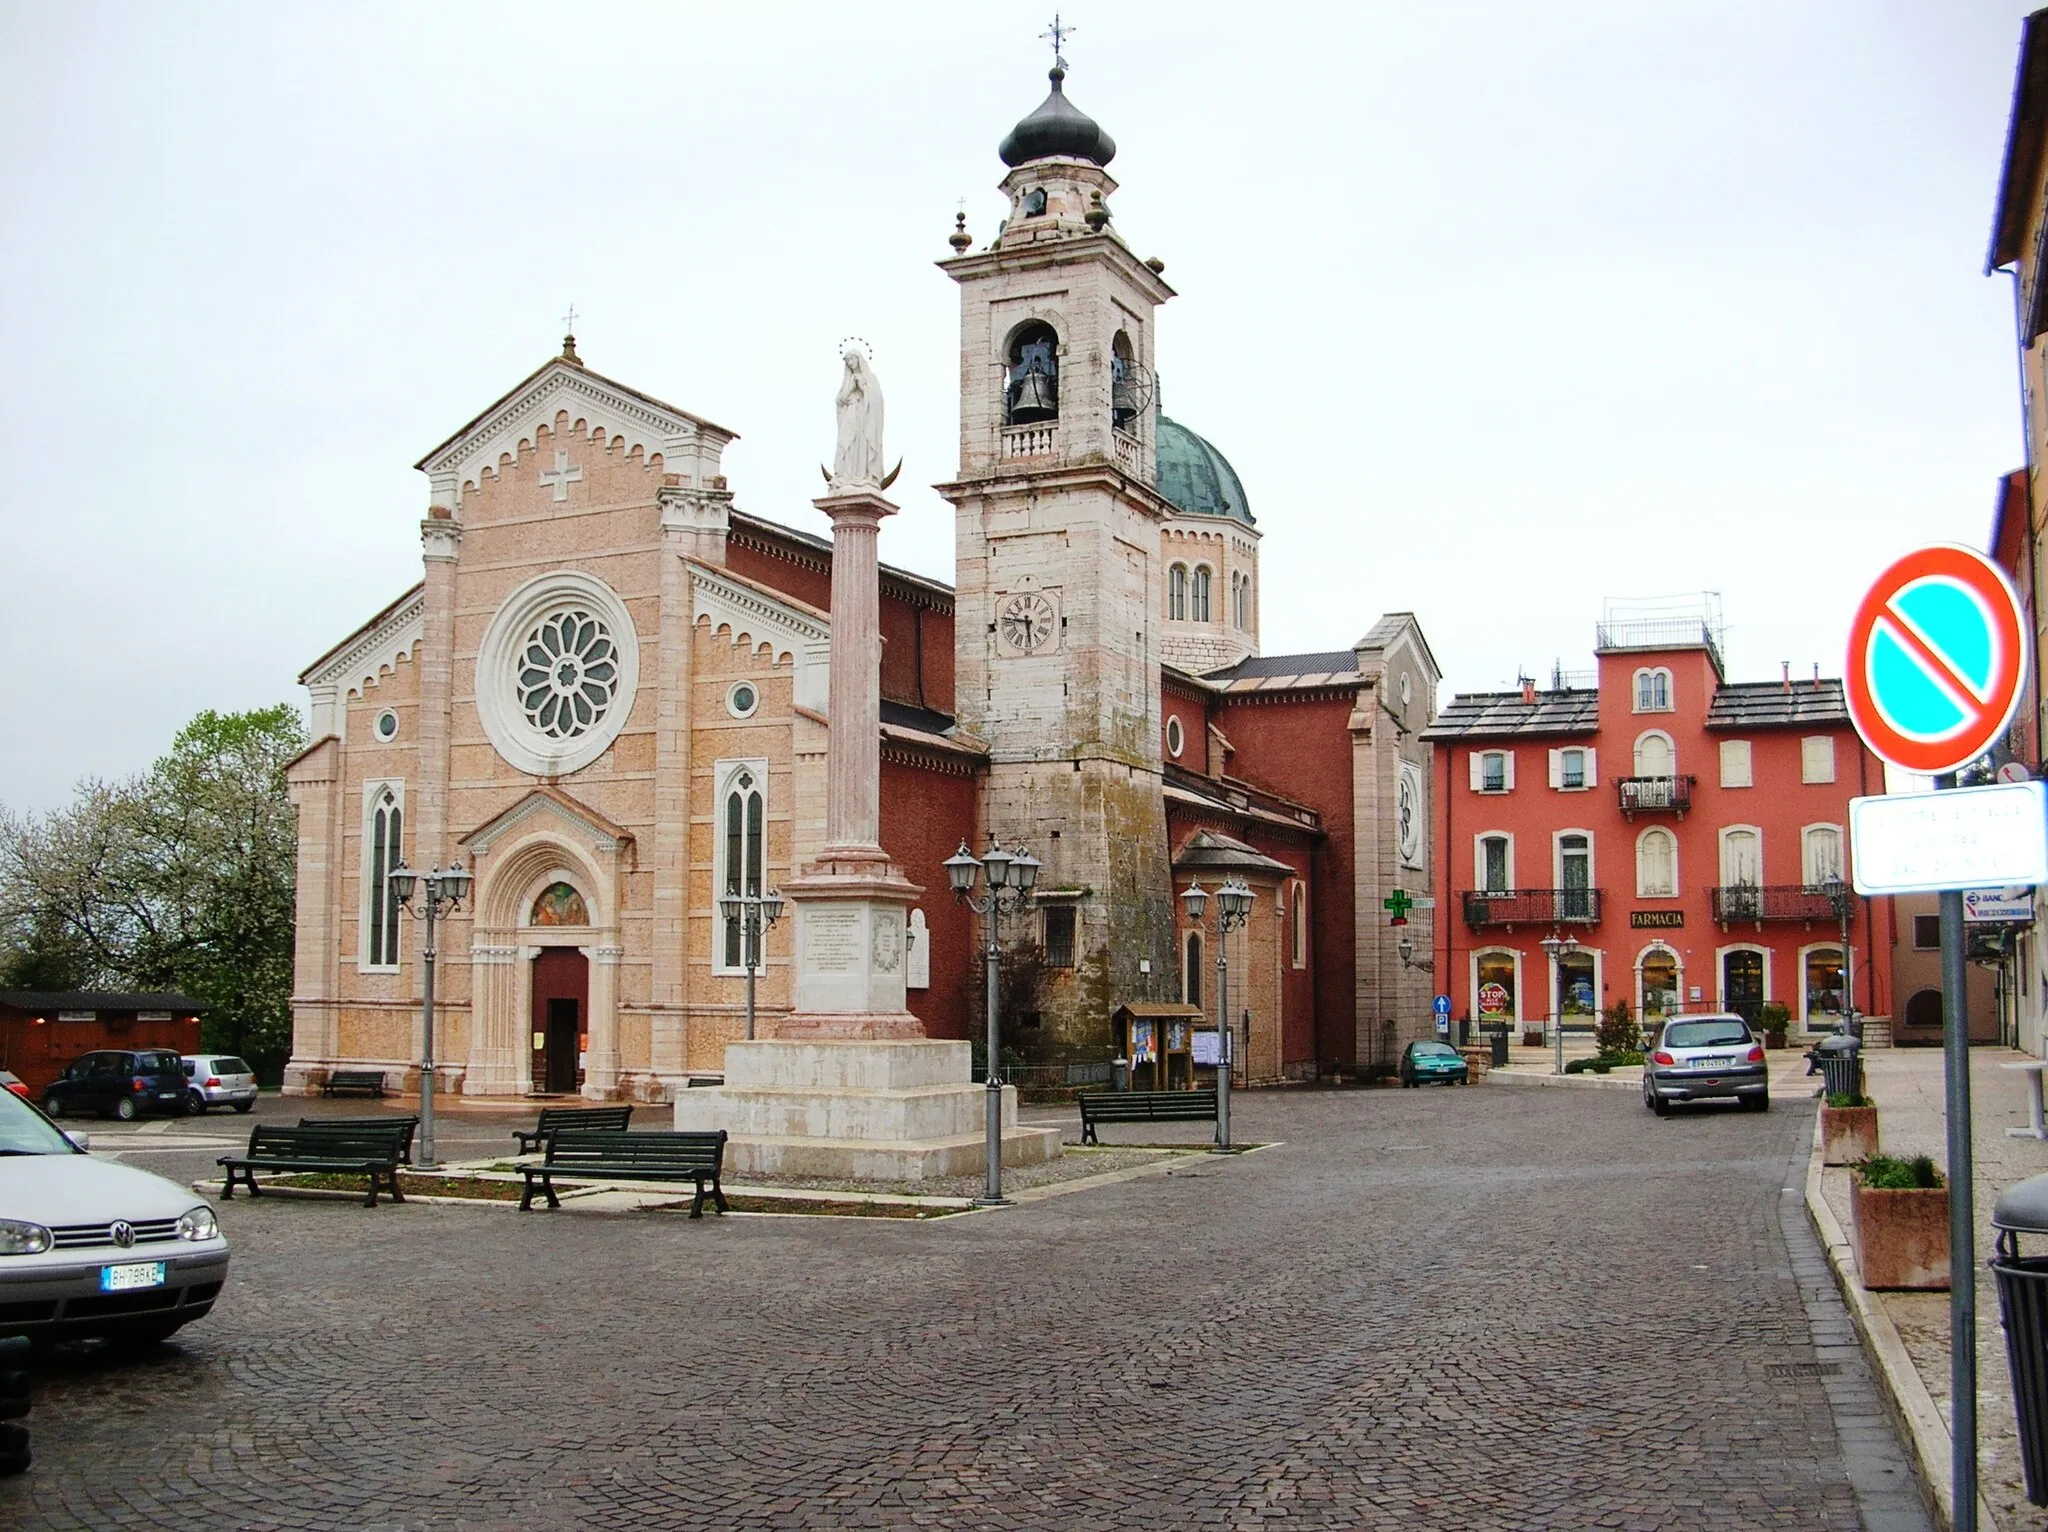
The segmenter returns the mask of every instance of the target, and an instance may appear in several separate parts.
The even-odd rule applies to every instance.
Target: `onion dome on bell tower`
[[[1049,74],[1051,92],[1040,106],[1016,124],[999,146],[998,153],[1005,164],[1014,168],[1034,160],[1060,158],[1084,160],[1104,168],[1113,158],[1117,149],[1111,136],[1066,97],[1062,88],[1066,72],[1064,61],[1057,61]]]

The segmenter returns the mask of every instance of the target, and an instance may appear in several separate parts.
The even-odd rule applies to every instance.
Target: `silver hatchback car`
[[[1673,1103],[1719,1098],[1735,1098],[1745,1110],[1768,1111],[1769,1068],[1761,1041],[1741,1016],[1726,1013],[1678,1017],[1667,1022],[1645,1061],[1643,1076],[1644,1105],[1662,1116]]]
[[[189,1105],[192,1112],[202,1114],[210,1107],[231,1105],[239,1112],[246,1113],[252,1109],[259,1095],[256,1078],[250,1065],[238,1056],[220,1055],[183,1056],[184,1071],[189,1083]]]

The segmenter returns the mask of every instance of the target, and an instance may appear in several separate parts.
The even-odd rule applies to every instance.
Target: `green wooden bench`
[[[413,1142],[419,1119],[416,1115],[381,1115],[377,1116],[341,1118],[301,1118],[297,1125],[299,1129],[318,1132],[348,1133],[361,1129],[373,1128],[392,1132],[398,1136],[398,1164],[410,1168]]]
[[[1176,1121],[1215,1121],[1217,1117],[1217,1091],[1213,1088],[1197,1090],[1138,1092],[1090,1091],[1078,1095],[1083,1144],[1100,1144],[1096,1129],[1099,1124]]]
[[[710,1132],[630,1132],[563,1129],[547,1138],[544,1162],[520,1167],[525,1183],[520,1209],[528,1212],[537,1185],[545,1193],[550,1209],[561,1206],[552,1182],[557,1175],[566,1179],[694,1182],[696,1190],[689,1217],[700,1219],[707,1194],[722,1214],[729,1209],[720,1182],[723,1155],[728,1136],[725,1130]]]
[[[397,1175],[400,1130],[388,1127],[360,1128],[350,1131],[260,1125],[253,1130],[247,1151],[241,1156],[221,1156],[217,1163],[228,1170],[222,1200],[231,1200],[237,1183],[246,1185],[252,1197],[260,1194],[255,1172],[296,1172],[367,1175],[369,1183],[364,1206],[375,1207],[380,1189],[387,1190],[394,1202],[404,1202]]]
[[[586,1108],[542,1108],[534,1131],[513,1130],[520,1154],[530,1153],[545,1143],[553,1133],[566,1129],[581,1131],[627,1131],[633,1110],[632,1105]]]
[[[380,1070],[336,1070],[331,1073],[321,1087],[323,1097],[347,1093],[360,1093],[382,1098],[387,1090],[384,1073]]]

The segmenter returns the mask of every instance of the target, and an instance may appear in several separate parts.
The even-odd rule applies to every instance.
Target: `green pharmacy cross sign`
[[[1383,907],[1391,912],[1390,926],[1399,926],[1407,924],[1407,915],[1414,903],[1413,897],[1397,887],[1383,902]]]

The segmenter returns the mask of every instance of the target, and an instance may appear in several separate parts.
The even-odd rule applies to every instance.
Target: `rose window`
[[[575,739],[596,726],[609,710],[620,685],[619,655],[607,624],[587,610],[572,610],[549,616],[528,633],[520,652],[516,685],[517,698],[528,723],[542,734],[557,739]]]

